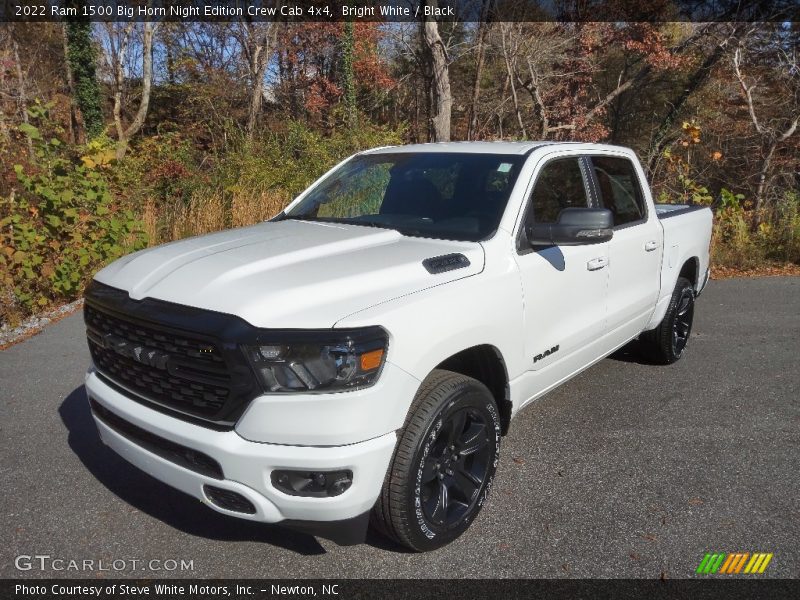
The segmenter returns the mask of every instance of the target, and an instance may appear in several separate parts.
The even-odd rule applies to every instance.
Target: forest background
[[[715,212],[711,267],[717,272],[799,272],[800,256],[800,27],[794,22],[745,23],[524,21],[467,23],[296,22],[158,23],[0,23],[0,325],[13,326],[25,317],[79,297],[88,278],[104,264],[132,250],[206,232],[251,224],[271,217],[328,168],[353,152],[380,145],[453,140],[578,140],[619,144],[633,148],[643,161],[657,201],[709,205]]]

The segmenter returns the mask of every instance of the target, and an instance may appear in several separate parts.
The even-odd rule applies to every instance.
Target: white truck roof
[[[528,141],[520,142],[498,141],[475,141],[465,142],[442,142],[380,147],[366,151],[362,154],[395,153],[438,152],[451,152],[485,154],[518,154],[523,155],[540,146],[553,143],[545,141]]]
[[[525,155],[540,147],[553,145],[564,146],[577,146],[586,151],[599,150],[623,150],[632,154],[631,149],[621,146],[615,146],[606,144],[560,141],[459,141],[457,142],[441,142],[379,147],[362,152],[361,154],[407,153],[432,152],[491,154],[512,154]]]

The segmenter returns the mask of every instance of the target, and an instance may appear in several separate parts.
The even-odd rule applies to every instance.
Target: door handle
[[[587,268],[589,271],[593,271],[601,269],[608,265],[608,259],[605,257],[597,257],[587,262]]]
[[[658,242],[654,240],[653,240],[646,242],[644,245],[644,250],[648,252],[652,252],[658,248]]]

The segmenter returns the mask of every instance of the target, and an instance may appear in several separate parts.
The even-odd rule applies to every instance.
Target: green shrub
[[[20,191],[14,190],[7,198],[0,198],[0,269],[4,299],[0,320],[11,321],[54,303],[72,300],[79,296],[87,279],[104,264],[130,251],[143,247],[145,242],[142,226],[132,211],[121,208],[115,201],[108,184],[109,164],[114,154],[110,140],[99,139],[84,148],[85,152],[79,160],[68,152],[58,138],[43,134],[49,129],[46,106],[38,106],[30,111],[31,121],[37,125],[25,125],[24,133],[33,140],[37,163],[27,168],[15,164],[15,172]]]
[[[761,223],[754,230],[753,223],[754,213],[743,208],[744,196],[733,194],[724,188],[721,193],[719,207],[715,213],[712,252],[712,260],[716,265],[741,269],[750,269],[776,262],[800,264],[800,195],[795,191],[788,191],[777,201],[773,209],[765,212]]]
[[[114,165],[115,183],[115,191],[118,196],[127,200],[128,204],[139,209],[144,201],[148,199],[164,202],[187,202],[196,191],[206,189],[212,184],[215,162],[212,157],[202,156],[192,144],[183,134],[176,132],[170,132],[141,139],[133,150],[129,151],[124,160]]]
[[[761,223],[756,233],[757,242],[762,245],[766,259],[770,260],[800,264],[800,193],[796,190],[785,192],[783,196],[777,201],[769,216],[768,220]]]
[[[344,128],[336,130],[329,135],[324,135],[301,122],[289,121],[280,130],[270,131],[249,143],[243,140],[235,144],[230,153],[222,160],[218,161],[220,182],[226,191],[268,192],[281,191],[293,197],[302,191],[317,178],[337,163],[353,153],[374,147],[402,143],[402,131],[366,124],[350,129]]]
[[[749,269],[763,261],[763,257],[752,236],[750,219],[733,195],[728,195],[727,204],[723,204],[715,213],[713,228],[712,261],[713,265],[744,269]]]
[[[363,122],[357,127],[335,130],[326,135],[298,121],[286,121],[248,141],[244,135],[230,131],[226,148],[201,153],[189,147],[179,134],[160,135],[144,141],[129,153],[124,163],[117,166],[119,191],[144,216],[154,244],[185,236],[257,222],[274,215],[317,178],[341,160],[358,151],[378,146],[402,144],[402,131],[378,126]]]

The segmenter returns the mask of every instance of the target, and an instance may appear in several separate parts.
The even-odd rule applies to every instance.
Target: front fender
[[[520,326],[522,322],[522,297],[519,280],[514,264],[508,264],[504,269],[497,271],[485,270],[481,274],[431,288],[352,314],[336,323],[336,327],[351,327],[380,324],[390,333],[388,360],[421,381],[441,362],[463,350],[480,345],[489,345],[496,348],[505,362],[510,379],[524,371],[522,360],[524,352]]]

